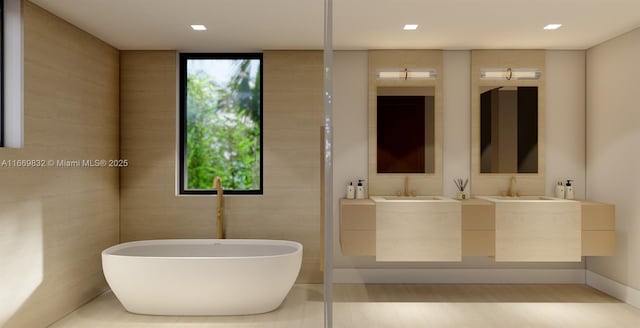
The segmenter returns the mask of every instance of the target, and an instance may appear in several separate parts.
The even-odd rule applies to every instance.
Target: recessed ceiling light
[[[418,27],[418,25],[416,24],[406,24],[403,29],[406,30],[416,30]]]
[[[563,25],[561,24],[549,24],[544,27],[545,30],[554,30],[559,28]]]
[[[207,30],[206,26],[202,25],[191,25],[191,28],[194,30],[198,31],[202,31]]]

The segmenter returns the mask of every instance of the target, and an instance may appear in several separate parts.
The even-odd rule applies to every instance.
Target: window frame
[[[183,53],[179,53],[179,78],[178,82],[179,88],[179,130],[178,175],[177,183],[179,184],[178,191],[178,195],[217,195],[216,189],[196,190],[187,189],[185,185],[186,181],[187,165],[186,161],[187,139],[187,119],[187,61],[194,59],[219,59],[226,60],[249,59],[258,59],[260,63],[260,120],[259,124],[260,128],[260,173],[259,189],[249,190],[224,190],[224,194],[237,195],[263,195],[264,173],[264,149],[263,138],[264,134],[263,125],[264,120],[263,103],[263,96],[264,92],[263,85],[263,68],[264,64],[263,57],[263,53],[256,52],[252,53]]]

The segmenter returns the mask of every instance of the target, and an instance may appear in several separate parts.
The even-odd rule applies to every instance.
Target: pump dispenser
[[[349,199],[354,199],[355,197],[355,189],[352,182],[351,181],[347,187],[347,194],[346,198]]]
[[[364,199],[364,187],[362,183],[365,180],[359,179],[356,187],[355,194],[355,198],[358,199]]]
[[[564,199],[565,197],[565,186],[564,186],[562,181],[558,181],[556,186],[555,189],[555,197]]]
[[[572,185],[572,181],[574,180],[567,180],[567,182],[565,186],[565,199],[570,199],[568,200],[574,199],[574,188]]]

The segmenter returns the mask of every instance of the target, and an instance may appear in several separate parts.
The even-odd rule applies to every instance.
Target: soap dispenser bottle
[[[362,183],[365,180],[359,179],[356,187],[355,194],[355,198],[358,199],[364,199],[364,187]]]
[[[564,199],[565,197],[565,186],[564,186],[562,181],[558,181],[556,186],[555,189],[555,197]]]
[[[574,188],[572,185],[572,181],[574,180],[567,180],[567,182],[565,188],[565,199],[570,199],[568,200],[574,199]]]
[[[355,197],[355,189],[352,182],[351,181],[347,187],[347,194],[346,198],[349,199],[354,199]]]

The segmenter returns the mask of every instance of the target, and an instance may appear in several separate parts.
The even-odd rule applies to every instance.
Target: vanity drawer
[[[462,256],[495,256],[495,231],[468,231],[462,230]]]
[[[616,247],[616,242],[615,231],[607,231],[582,231],[582,256],[611,256],[615,255]]]
[[[341,248],[343,256],[376,256],[376,234],[375,230],[341,230],[340,235]]]
[[[361,200],[353,200],[343,199],[340,203],[340,230],[371,230],[375,231],[376,227],[376,210],[375,203],[369,199]]]
[[[472,200],[466,200],[462,202],[462,230],[495,230],[495,206],[490,202],[482,200],[470,199]]]
[[[615,206],[612,204],[608,204],[592,202],[583,202],[581,207],[582,213],[582,230],[615,230]]]

